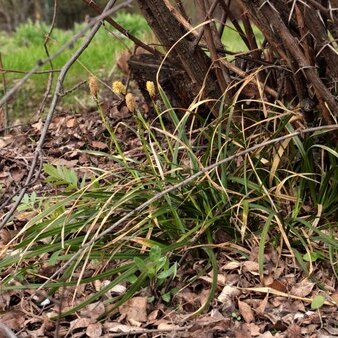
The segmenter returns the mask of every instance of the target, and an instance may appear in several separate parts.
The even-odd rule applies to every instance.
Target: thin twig
[[[7,128],[2,128],[0,129],[0,133],[4,132],[8,130],[18,128],[23,126],[26,124],[17,124],[15,125],[5,127]]]
[[[9,124],[8,107],[6,102],[2,108],[0,105],[0,115],[2,112],[3,116],[3,126],[2,126],[5,130],[5,136],[7,133],[7,129]],[[6,74],[3,70],[3,64],[2,55],[0,52],[0,73],[2,76],[3,88],[3,92],[5,96],[7,89],[7,85]]]
[[[45,107],[46,102],[49,95],[51,91],[53,82],[54,74],[53,72],[50,72],[48,78],[47,88],[46,89],[39,107],[37,115],[38,116],[40,117]],[[46,36],[44,42],[44,47],[47,58],[50,58],[50,54],[48,48],[48,43],[49,41],[55,25],[56,16],[57,8],[57,0],[54,0],[53,16],[49,31]],[[50,60],[49,63],[51,70],[55,69],[54,68],[52,60]]]
[[[149,52],[154,55],[159,56],[161,57],[162,55],[159,51],[151,47],[140,40],[129,32],[110,17],[107,16],[104,20],[108,22],[110,24],[121,33],[136,44]],[[101,13],[103,11],[102,10],[94,1],[90,0],[83,0],[87,5],[94,9],[97,13]]]
[[[84,80],[80,82],[75,85],[69,89],[65,91],[64,91],[59,95],[62,97],[66,96],[73,92],[79,88],[83,85],[87,83],[87,80]]]
[[[182,16],[189,22],[189,16],[188,16],[183,4],[181,0],[177,0],[175,1],[178,9]]]
[[[30,71],[23,70],[5,69],[1,69],[1,72],[6,73],[13,73],[26,74],[32,72]],[[35,75],[48,74],[52,72],[55,73],[59,72],[62,70],[60,69],[54,69],[56,70],[49,69],[51,70],[36,71],[30,74]]]
[[[306,0],[315,7],[323,14],[328,18],[334,21],[336,25],[338,22],[337,18],[333,15],[332,14],[333,11],[338,11],[338,8],[331,8],[331,10],[326,8],[321,4],[319,3],[315,0]]]
[[[332,124],[334,125],[329,125],[304,129],[276,138],[261,143],[248,148],[226,158],[216,162],[204,168],[173,186],[169,187],[164,190],[140,205],[122,217],[116,222],[114,223],[101,233],[97,233],[86,243],[82,245],[72,257],[40,286],[37,290],[41,290],[49,281],[54,279],[75,261],[79,256],[84,254],[84,250],[90,247],[97,241],[106,235],[112,233],[113,231],[127,220],[162,198],[166,195],[174,191],[179,189],[220,166],[237,158],[242,157],[247,154],[263,147],[286,140],[287,139],[302,136],[307,133],[322,131],[330,131],[338,129],[338,124]]]
[[[133,0],[126,0],[126,1],[117,6],[106,13],[102,14],[90,21],[86,27],[78,33],[70,40],[65,44],[56,52],[49,58],[43,60],[39,60],[36,66],[34,67],[19,81],[0,99],[0,106],[1,106],[18,91],[31,76],[36,73],[38,69],[49,62],[49,61],[54,59],[67,49],[74,45],[74,43],[86,34],[88,30],[89,30],[99,21],[103,20],[106,16],[110,15],[120,9],[129,5]]]

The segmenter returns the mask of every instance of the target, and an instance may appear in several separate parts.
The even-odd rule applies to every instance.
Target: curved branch
[[[49,126],[52,120],[55,109],[60,98],[62,97],[63,93],[62,94],[63,83],[66,75],[73,64],[79,57],[89,45],[92,40],[102,24],[102,20],[108,15],[117,10],[121,8],[121,5],[125,6],[131,2],[131,0],[128,0],[119,6],[117,6],[111,10],[109,10],[112,6],[115,0],[110,0],[106,6],[103,12],[99,17],[94,20],[94,26],[81,46],[72,56],[68,61],[62,68],[58,78],[57,83],[47,117],[42,130],[40,138],[37,144],[29,173],[24,186],[21,190],[18,196],[16,201],[13,205],[0,224],[0,229],[5,226],[5,225],[12,216],[20,203],[23,197],[26,192],[31,181],[34,175],[34,172],[40,157],[41,157],[42,147],[46,137]]]

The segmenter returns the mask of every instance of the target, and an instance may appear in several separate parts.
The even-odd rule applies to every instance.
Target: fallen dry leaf
[[[95,140],[91,142],[91,146],[96,149],[105,150],[103,149],[108,149],[108,145],[106,143],[99,141],[95,141]]]
[[[295,324],[291,324],[288,328],[286,332],[286,337],[289,338],[300,338],[302,337],[301,328],[299,325]]]
[[[238,304],[239,310],[242,316],[246,323],[250,323],[254,321],[254,315],[253,311],[249,305],[243,301],[238,300]]]
[[[104,322],[104,327],[107,331],[112,332],[117,332],[115,333],[121,332],[126,333],[134,331],[142,332],[142,328],[132,326],[128,325],[121,324],[116,322],[106,322],[105,324]]]
[[[234,262],[230,262],[226,264],[221,268],[224,270],[233,270],[238,269],[241,265],[241,263],[240,262],[236,262],[232,261]]]
[[[76,123],[76,119],[75,118],[71,118],[67,120],[66,125],[68,128],[74,128],[74,127]]]
[[[32,125],[32,126],[36,131],[41,132],[42,128],[43,128],[43,124],[42,119],[39,119],[39,121],[33,124]]]
[[[78,162],[78,160],[77,159],[73,160],[68,160],[61,158],[48,158],[49,162],[54,165],[58,165],[65,166],[69,168],[73,168]]]
[[[84,317],[91,318],[91,319],[99,317],[105,313],[105,307],[103,303],[101,302],[97,302],[90,304],[80,311],[81,316]]]
[[[270,284],[266,285],[266,286],[271,288],[282,292],[286,292],[287,290],[287,289],[284,283],[281,282],[277,280],[273,280]]]
[[[8,244],[13,237],[14,234],[13,231],[9,231],[6,229],[1,229],[0,232],[0,245],[4,245]]]
[[[277,337],[272,335],[270,331],[268,331],[264,333],[259,336],[259,338],[277,338]],[[280,337],[279,334],[278,337]]]
[[[163,322],[158,325],[157,329],[161,330],[165,331],[163,330],[168,330],[168,331],[172,330],[176,330],[180,327],[178,326],[168,322],[167,323]]]
[[[25,315],[23,312],[19,311],[9,311],[0,316],[0,318],[1,322],[13,330],[18,331],[22,328],[26,319],[25,320]]]
[[[338,305],[338,293],[333,293],[331,296],[332,301],[336,304]]]
[[[130,319],[134,320],[138,322],[146,322],[147,320],[147,310],[146,312],[147,304],[147,298],[145,297],[134,297],[129,300],[119,308],[121,315],[126,315],[127,319],[130,320]]]
[[[243,264],[243,271],[246,272],[250,272],[251,274],[258,275],[259,268],[259,264],[257,262],[253,261],[245,261]]]
[[[243,327],[245,327],[247,331],[249,331],[252,337],[260,336],[260,327],[257,325],[253,323],[246,323],[248,324],[244,324]]]
[[[246,328],[245,324],[240,328],[236,329],[234,333],[235,333],[235,338],[252,338],[251,334],[247,327]]]
[[[96,338],[101,336],[102,334],[102,324],[100,323],[92,323],[94,324],[89,324],[86,330],[86,335],[91,338]]]
[[[265,313],[266,307],[268,303],[268,296],[267,294],[261,302],[260,302],[259,306],[255,309],[257,314],[263,315]]]
[[[91,318],[79,318],[70,322],[70,330],[75,330],[75,329],[88,327],[90,324],[94,323],[95,320]]]
[[[7,135],[9,136],[0,137],[0,149],[5,147],[11,143],[12,141],[13,143],[13,136],[11,135]]]
[[[156,309],[152,311],[148,316],[148,321],[154,321],[158,318],[159,312],[160,310],[158,309]]]
[[[218,274],[217,279],[217,284],[221,286],[225,286],[226,284],[226,276],[222,275],[223,274]],[[199,278],[211,284],[213,282],[213,278],[208,276],[202,276]]]
[[[300,282],[301,283],[296,283],[291,289],[290,293],[295,296],[301,297],[305,297],[309,295],[312,291],[315,284],[316,283],[311,282],[307,279],[305,279]]]
[[[233,302],[233,298],[239,295],[240,293],[239,289],[237,287],[233,287],[229,285],[226,285],[218,297],[218,301],[226,305],[227,306],[231,305]]]

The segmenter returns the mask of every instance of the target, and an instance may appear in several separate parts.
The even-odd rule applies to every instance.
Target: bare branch
[[[31,167],[25,182],[25,186],[21,189],[17,198],[15,202],[0,224],[0,229],[5,226],[5,225],[12,216],[20,203],[34,175],[35,169],[38,162],[41,157],[42,151],[42,147],[57,104],[62,95],[63,83],[66,75],[69,70],[73,64],[75,62],[88,46],[101,26],[102,24],[102,20],[107,16],[123,7],[130,3],[130,0],[125,1],[124,3],[111,9],[111,7],[115,0],[110,0],[106,6],[104,11],[99,17],[95,19],[95,23],[92,29],[83,43],[80,47],[72,56],[68,61],[62,68],[57,80],[57,84],[54,93],[47,117],[42,130],[41,135],[36,147],[31,165]]]

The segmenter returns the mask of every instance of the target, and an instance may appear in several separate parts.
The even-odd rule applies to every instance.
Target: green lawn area
[[[107,79],[109,74],[111,74],[115,67],[116,56],[120,51],[132,46],[131,42],[106,23],[98,32],[89,46],[70,70],[65,81],[65,91],[88,77],[91,73],[103,79]],[[46,58],[46,54],[43,45],[44,39],[49,30],[49,26],[43,23],[33,23],[30,21],[18,27],[14,33],[10,34],[4,32],[0,32],[0,51],[5,69],[28,71],[36,65],[38,61]],[[43,94],[47,84],[48,75],[33,75],[10,104],[10,116],[19,117],[35,114],[31,110],[33,105],[41,100]],[[139,37],[144,36],[149,30],[147,23],[141,16],[135,14],[123,13],[119,13],[116,17],[116,21],[119,23],[131,33]],[[66,30],[54,29],[48,45],[50,55],[56,52],[78,32],[85,28],[84,24],[78,25],[72,30]],[[53,65],[54,69],[60,69],[81,44],[83,40],[83,38],[78,41],[70,48],[65,51],[53,60]],[[8,87],[10,87],[23,75],[18,73],[6,73]],[[66,97],[65,102],[69,104],[75,103],[74,97]],[[50,68],[49,63],[41,68],[42,71]],[[3,92],[3,86],[1,82],[0,89]]]
[[[105,24],[98,32],[89,46],[70,70],[65,81],[65,90],[71,88],[82,81],[87,79],[91,73],[103,80],[108,80],[112,74],[116,76],[116,56],[123,50],[132,46],[132,42],[113,29],[109,24]],[[28,71],[36,65],[38,61],[47,58],[43,44],[45,37],[49,30],[49,26],[43,22],[34,23],[29,21],[18,27],[14,33],[7,33],[0,30],[0,51],[5,69],[24,71]],[[18,118],[34,116],[36,108],[44,94],[48,79],[48,74],[39,74],[31,77],[16,95],[9,105],[9,116],[11,120]],[[144,18],[140,15],[120,12],[115,19],[132,34],[141,38],[151,33]],[[78,24],[71,30],[54,29],[48,45],[50,55],[56,52],[76,34],[84,28],[84,24]],[[227,49],[234,52],[241,52],[247,50],[243,41],[233,27],[228,26],[223,35],[223,41]],[[67,96],[63,99],[63,106],[77,111],[79,97],[85,100],[87,87],[83,86],[81,90],[76,91],[73,95]],[[60,69],[82,43],[83,38],[54,59],[53,64],[54,69]],[[7,87],[9,88],[22,77],[22,73],[6,73]],[[51,66],[47,64],[39,70],[48,70]],[[0,92],[3,92],[3,85],[1,80],[0,87]],[[259,42],[261,35],[257,34]],[[58,77],[54,75],[54,80]]]

